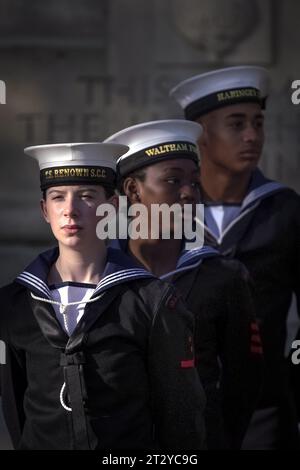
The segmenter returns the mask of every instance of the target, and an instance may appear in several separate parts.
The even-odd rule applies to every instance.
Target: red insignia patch
[[[195,362],[194,357],[193,359],[187,360],[182,360],[180,363],[180,367],[183,368],[194,368],[195,366]]]

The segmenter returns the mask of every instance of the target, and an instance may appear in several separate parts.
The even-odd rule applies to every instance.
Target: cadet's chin
[[[259,159],[245,159],[247,158],[240,160],[239,161],[235,167],[235,172],[237,173],[241,173],[250,172],[254,171],[257,166],[259,162]]]
[[[69,235],[60,239],[59,241],[64,245],[69,247],[73,247],[75,248],[81,246],[84,242],[84,241],[83,237],[78,235],[79,234],[72,234],[74,235]]]

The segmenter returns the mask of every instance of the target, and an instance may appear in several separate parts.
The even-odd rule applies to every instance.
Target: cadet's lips
[[[261,149],[256,147],[251,147],[247,148],[245,148],[239,152],[241,153],[239,154],[255,154],[259,155],[261,151]]]
[[[248,149],[250,150],[246,150],[239,152],[240,157],[246,159],[255,159],[259,158],[261,152],[259,150],[255,149]]]
[[[63,226],[62,229],[67,232],[71,233],[75,233],[80,230],[82,229],[82,227],[76,224],[67,224]]]

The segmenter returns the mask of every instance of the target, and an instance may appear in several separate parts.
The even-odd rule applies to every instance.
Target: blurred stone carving
[[[0,7],[0,47],[10,46],[27,47],[33,46],[36,47],[104,47],[104,43],[106,36],[108,12],[108,0],[53,0],[50,2],[43,2],[39,0],[1,0]]]
[[[260,19],[260,12],[257,1],[239,0],[230,0],[225,2],[217,0],[173,0],[171,4],[172,6],[172,16],[175,27],[181,36],[193,46],[206,52],[208,56],[211,60],[217,60],[234,51],[235,47],[244,39],[251,35],[259,25]]]

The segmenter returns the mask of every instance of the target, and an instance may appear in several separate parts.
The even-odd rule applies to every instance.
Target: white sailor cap
[[[163,161],[171,159],[180,158],[192,159],[198,166],[199,162],[199,154],[197,145],[197,141],[202,133],[202,126],[197,123],[181,120],[159,120],[139,124],[122,130],[111,136],[104,141],[128,145],[129,149],[117,162],[117,169],[118,177],[123,177],[138,169]]]
[[[119,157],[129,150],[127,146],[119,144],[92,142],[94,143],[68,143],[33,146],[24,149],[25,154],[31,156],[38,162],[40,169],[40,182],[42,191],[52,186],[65,185],[90,184],[98,184],[109,187],[115,187],[116,181],[116,163]]]
[[[170,91],[170,96],[176,100],[184,110],[186,119],[193,120],[215,109],[234,104],[245,102],[252,102],[259,103],[264,110],[269,86],[269,79],[268,72],[265,68],[256,66],[236,66],[213,71],[192,77],[180,83]]]

